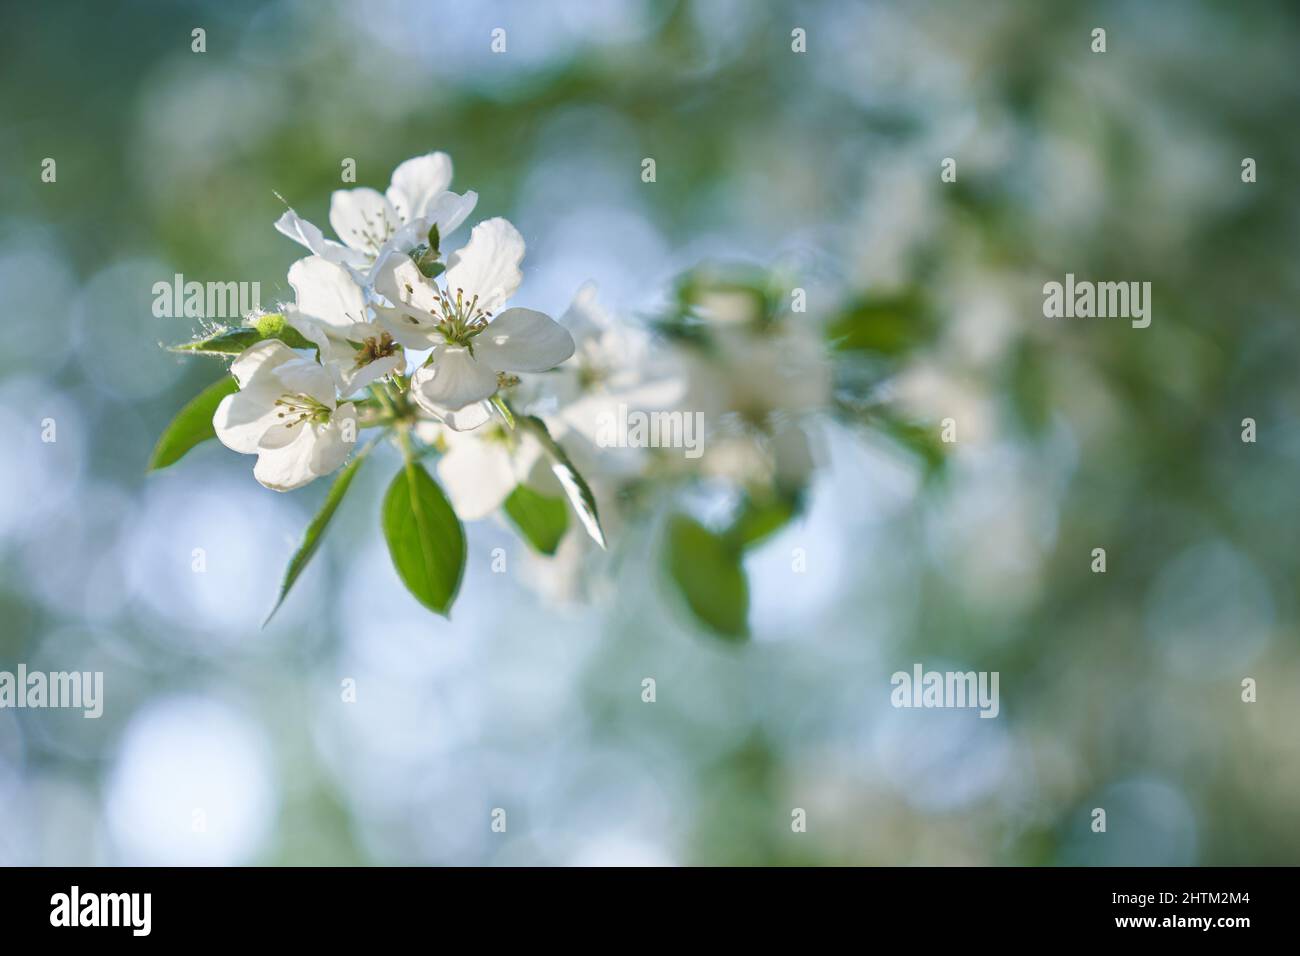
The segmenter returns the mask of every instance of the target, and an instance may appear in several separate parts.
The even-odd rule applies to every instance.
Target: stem
[[[391,414],[396,415],[396,410],[387,391],[379,381],[371,384],[370,389],[371,393],[380,404]]]
[[[368,414],[364,413],[358,417],[358,426],[361,428],[386,427],[394,424],[399,420],[390,414],[380,411],[373,414]]]
[[[413,445],[410,438],[410,430],[409,425],[399,422],[396,431],[399,446],[401,449],[405,461],[409,466],[415,459],[415,454]]]
[[[506,399],[505,399],[499,393],[492,395],[491,402],[501,415],[510,429],[514,430],[516,426],[516,421],[515,416]]]

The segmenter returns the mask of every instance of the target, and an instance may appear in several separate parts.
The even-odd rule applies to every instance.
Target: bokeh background
[[[1300,862],[1300,674],[1296,598],[1300,456],[1296,262],[1300,19],[1291,3],[751,3],[740,0],[499,2],[5,4],[0,42],[0,295],[0,669],[103,670],[106,712],[0,710],[0,864],[374,864],[1252,864]],[[931,332],[887,385],[918,420],[958,419],[960,431],[940,482],[873,429],[828,413],[819,427],[824,454],[805,515],[750,556],[752,639],[735,647],[700,632],[679,613],[634,530],[594,601],[558,607],[515,574],[490,574],[493,547],[526,564],[519,540],[491,521],[472,526],[466,585],[450,622],[428,615],[398,584],[377,529],[378,500],[397,458],[368,463],[311,568],[272,625],[259,629],[288,558],[326,486],[278,496],[251,480],[250,461],[210,442],[164,473],[143,473],[154,438],[180,405],[219,374],[215,364],[162,351],[196,331],[192,320],[154,318],[152,283],[171,278],[260,282],[264,305],[290,293],[284,274],[300,250],[271,229],[284,199],[321,224],[344,157],[357,160],[359,184],[383,189],[396,162],[438,148],[455,157],[455,188],[479,191],[478,216],[509,215],[530,243],[519,303],[559,315],[585,279],[622,315],[645,315],[679,273],[707,259],[793,263],[821,313],[864,295],[924,301]],[[890,708],[889,674],[912,666],[1001,672],[1001,717]],[[1043,319],[1041,285],[1065,275],[1154,283],[1153,325]],[[1108,834],[1090,832],[1091,808],[1107,808]],[[942,158],[958,159],[958,183],[940,183]],[[1093,547],[1107,548],[1108,572],[1089,572]],[[1108,52],[1090,52],[1092,28],[1107,29]],[[493,807],[508,810],[507,833],[490,832]],[[42,158],[57,159],[57,183],[40,182]],[[641,158],[657,159],[657,183],[641,182]],[[1241,182],[1242,158],[1258,161],[1258,183]],[[495,27],[507,30],[507,54],[489,52]],[[808,811],[807,833],[790,831],[793,807]],[[192,28],[207,30],[207,53],[191,53]],[[657,679],[657,703],[641,702],[642,678]],[[1258,421],[1257,443],[1239,440],[1244,417]],[[807,30],[807,54],[791,53],[793,28]],[[794,547],[807,552],[808,573],[790,573]],[[1244,677],[1258,681],[1258,702],[1240,701]],[[193,548],[206,549],[207,573],[192,573]],[[57,421],[57,442],[41,442],[43,419]]]

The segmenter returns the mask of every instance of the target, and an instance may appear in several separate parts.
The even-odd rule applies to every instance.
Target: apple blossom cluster
[[[475,224],[465,244],[444,258],[440,244],[472,214],[478,195],[451,192],[452,163],[445,153],[434,153],[404,161],[394,172],[386,194],[365,187],[334,192],[328,220],[340,241],[326,239],[320,229],[288,209],[275,227],[313,253],[291,265],[288,276],[296,301],[283,309],[286,323],[316,347],[316,366],[332,380],[333,396],[307,358],[301,368],[321,389],[321,394],[288,391],[282,372],[264,386],[245,379],[238,366],[256,360],[255,349],[285,361],[285,345],[258,343],[236,361],[234,370],[241,391],[223,401],[213,421],[218,440],[234,450],[259,455],[258,481],[275,490],[294,489],[340,466],[339,444],[347,420],[347,399],[370,387],[404,393],[421,412],[457,432],[485,426],[493,416],[492,401],[513,372],[544,371],[564,362],[575,351],[572,337],[549,316],[525,308],[504,308],[521,283],[525,243],[517,228],[501,217]],[[408,351],[426,355],[407,379]]]
[[[274,227],[310,252],[287,271],[295,299],[271,313],[178,347],[179,351],[233,357],[229,374],[184,409],[161,439],[153,465],[169,464],[210,435],[235,452],[256,456],[253,477],[270,490],[290,491],[337,472],[335,484],[287,573],[281,599],[316,548],[320,535],[372,443],[360,443],[367,428],[392,437],[403,450],[404,465],[384,501],[384,529],[397,571],[414,595],[436,612],[448,612],[463,574],[465,543],[460,517],[482,517],[486,494],[493,510],[513,495],[523,532],[531,541],[553,532],[538,523],[559,524],[554,507],[565,508],[565,498],[547,502],[541,520],[528,490],[514,483],[503,490],[463,463],[504,454],[546,463],[594,541],[605,545],[591,490],[539,418],[515,414],[509,395],[524,373],[546,372],[566,362],[576,353],[573,336],[550,316],[508,303],[522,283],[523,237],[507,219],[493,218],[474,224],[462,246],[444,253],[444,242],[472,215],[478,195],[451,191],[452,163],[446,153],[436,152],[406,160],[395,169],[386,192],[359,187],[333,192],[328,217],[336,239],[289,208]],[[452,504],[421,462],[427,453],[447,452],[442,474],[461,478]]]
[[[358,469],[380,439],[392,439],[403,459],[382,500],[381,525],[396,572],[414,596],[434,612],[449,613],[467,564],[463,523],[499,516],[530,546],[523,580],[560,599],[587,596],[602,575],[607,529],[649,543],[686,610],[711,633],[732,640],[748,635],[747,553],[800,516],[816,471],[819,418],[863,419],[924,453],[925,430],[892,417],[873,389],[904,350],[881,318],[895,303],[851,302],[837,317],[813,319],[792,305],[789,283],[765,269],[705,266],[684,275],[658,319],[646,325],[622,321],[603,308],[591,283],[581,287],[561,320],[509,303],[521,285],[524,238],[505,218],[481,220],[453,252],[443,245],[472,215],[478,196],[451,191],[452,160],[437,152],[402,162],[384,193],[363,187],[333,192],[328,213],[334,239],[289,208],[274,226],[308,251],[287,272],[295,300],[180,346],[175,351],[230,359],[230,371],[180,411],[157,445],[151,467],[169,466],[207,437],[255,460],[252,474],[263,486],[283,493],[333,475],[329,491],[284,574],[277,609],[311,557]]]

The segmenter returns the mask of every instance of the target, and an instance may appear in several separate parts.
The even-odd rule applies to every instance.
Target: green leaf
[[[410,255],[420,272],[427,278],[435,278],[446,270],[446,264],[440,261],[440,237],[438,228],[435,222],[428,232],[427,241],[410,251]]]
[[[902,354],[925,340],[930,334],[931,326],[923,304],[917,295],[906,294],[896,296],[862,299],[831,322],[826,335],[836,350],[866,352],[889,356]]]
[[[179,345],[171,346],[169,350],[175,352],[198,353],[223,356],[236,355],[262,339],[256,329],[251,327],[238,327],[236,328],[224,329],[203,338]]]
[[[606,547],[606,541],[600,523],[594,496],[585,480],[573,465],[564,450],[551,436],[543,421],[535,416],[518,416],[517,421],[519,426],[532,432],[541,443],[552,460],[552,471],[560,482],[569,500],[588,534],[602,549]]]
[[[753,547],[784,527],[798,512],[799,502],[796,496],[780,495],[762,501],[747,495],[726,535],[742,549]]]
[[[373,446],[373,442],[360,451],[343,469],[335,479],[321,508],[306,529],[303,539],[287,566],[276,603],[263,622],[263,628],[270,621],[285,599],[291,588],[316,552],[327,527],[347,491],[361,464]]]
[[[1012,405],[1027,430],[1036,435],[1041,434],[1049,424],[1051,415],[1050,395],[1051,391],[1047,368],[1043,357],[1027,344],[1023,344],[1012,354],[1008,387]]]
[[[146,470],[151,471],[170,466],[181,458],[192,448],[206,440],[215,437],[212,420],[216,410],[222,399],[238,390],[238,384],[232,376],[227,375],[207,388],[183,407],[162,433],[150,457]]]
[[[669,340],[680,343],[686,346],[706,350],[712,349],[714,344],[708,323],[689,315],[676,315],[652,321],[652,329]]]
[[[420,272],[427,278],[435,278],[444,272],[446,267],[444,263],[438,260],[436,253],[430,252],[417,260],[416,265]]]
[[[874,423],[886,435],[909,452],[922,460],[928,477],[937,477],[942,471],[946,463],[946,450],[940,439],[939,427],[934,423],[925,424],[904,420],[890,414],[876,416]]]
[[[504,503],[504,510],[521,534],[536,551],[547,555],[554,555],[568,526],[568,510],[564,499],[541,494],[521,484],[517,486]]]
[[[278,339],[291,348],[316,348],[313,344],[285,321],[283,315],[277,313],[259,317],[255,325],[248,325],[220,330],[200,339],[169,348],[172,352],[207,354],[221,356],[237,355],[253,344],[268,339]]]
[[[717,635],[738,642],[748,637],[748,584],[741,560],[741,551],[728,538],[716,534],[687,516],[677,515],[669,520],[666,539],[666,562],[668,572],[695,617]]]
[[[752,314],[757,319],[762,319],[769,314],[774,304],[771,286],[772,277],[766,270],[751,264],[735,262],[731,263],[712,263],[695,269],[679,277],[676,284],[677,300],[682,309],[689,312],[709,296],[715,294],[724,294],[749,298],[752,304]]]
[[[424,606],[446,617],[460,587],[466,562],[466,543],[462,526],[441,488],[421,465],[408,456],[404,469],[395,476],[386,493],[382,508],[382,527],[396,571],[407,588]]]

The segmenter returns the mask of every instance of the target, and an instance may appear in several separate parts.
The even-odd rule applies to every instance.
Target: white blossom
[[[558,369],[558,375],[534,376],[526,383],[540,405],[554,405],[544,416],[554,433],[573,431],[590,444],[598,444],[602,421],[618,415],[620,406],[645,412],[670,408],[684,397],[687,385],[683,368],[655,346],[647,330],[616,318],[598,302],[596,284],[589,282],[580,287],[561,321],[575,339],[575,354]],[[627,463],[632,456],[616,456]]]
[[[559,497],[563,492],[549,469],[541,444],[530,434],[520,430],[510,430],[498,424],[470,431],[459,431],[428,422],[418,426],[417,433],[421,440],[443,449],[436,467],[437,475],[461,520],[480,520],[496,512],[518,485],[524,484],[541,493]]]
[[[395,169],[386,193],[364,187],[333,192],[328,221],[341,242],[325,238],[320,228],[298,216],[294,210],[288,209],[274,225],[278,231],[309,249],[313,254],[355,270],[366,285],[371,281],[373,267],[392,252],[406,253],[423,243],[434,225],[443,238],[452,232],[470,215],[478,200],[473,190],[460,195],[448,190],[452,177],[452,161],[446,153],[436,152],[406,160]]]
[[[548,371],[574,354],[574,340],[564,328],[541,312],[521,307],[499,311],[521,284],[520,264],[524,255],[524,241],[517,229],[505,219],[495,218],[475,225],[467,244],[449,256],[441,282],[425,277],[408,255],[392,254],[376,267],[375,290],[384,302],[375,306],[376,312],[397,342],[411,349],[433,349],[426,363],[413,374],[410,385],[412,397],[421,408],[445,421],[452,428],[474,427],[486,420],[484,411],[473,407],[495,395],[503,374]]]
[[[334,374],[341,395],[348,396],[380,379],[405,370],[405,354],[384,327],[372,320],[363,289],[347,269],[320,256],[311,256],[295,261],[287,277],[297,296],[294,308],[285,310],[287,321],[318,348],[321,362]]]
[[[316,361],[303,357],[278,340],[266,340],[249,347],[234,360],[231,370],[241,390],[222,399],[212,420],[218,440],[236,452],[258,455],[253,475],[265,487],[282,492],[295,489],[342,466],[355,444],[357,432],[356,409],[351,403],[337,404],[334,377]]]

